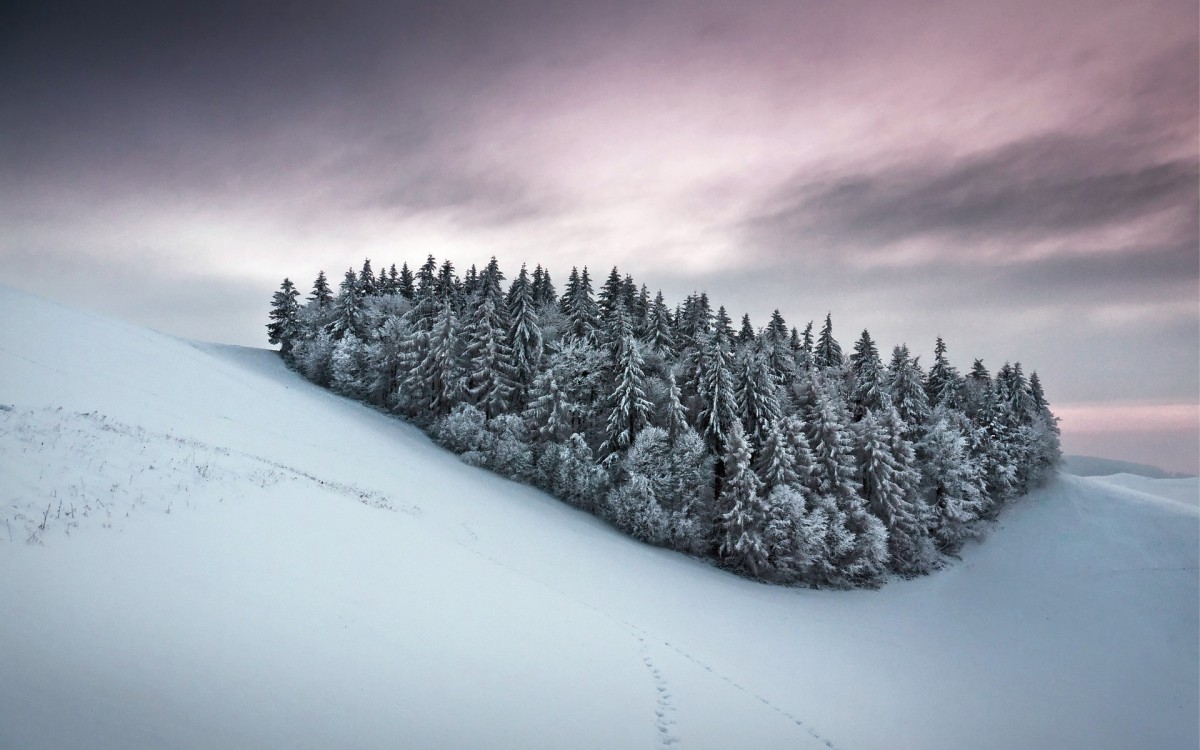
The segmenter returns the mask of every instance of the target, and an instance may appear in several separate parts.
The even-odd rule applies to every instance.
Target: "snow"
[[[677,554],[640,544],[539,492],[465,465],[407,425],[309,385],[264,350],[191,343],[73,310],[0,286],[0,454],[0,748],[325,748],[329,747],[486,748],[1065,748],[1197,748],[1200,658],[1197,484],[1065,476],[1015,505],[982,543],[966,546],[961,563],[924,579],[891,582],[879,591],[825,592],[754,584]]]

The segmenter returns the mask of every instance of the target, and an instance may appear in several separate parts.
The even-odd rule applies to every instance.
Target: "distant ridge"
[[[1172,472],[1150,465],[1091,456],[1067,455],[1063,458],[1062,470],[1066,473],[1082,477],[1099,476],[1106,476],[1123,473],[1136,475],[1154,479],[1167,479],[1190,478],[1197,476],[1192,474]]]

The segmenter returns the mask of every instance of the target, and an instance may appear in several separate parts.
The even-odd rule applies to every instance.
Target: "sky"
[[[545,264],[560,285],[576,264],[602,278],[613,265],[677,302],[696,289],[760,326],[774,308],[799,327],[830,312],[845,347],[866,327],[885,351],[904,341],[928,363],[938,334],[961,370],[981,356],[993,371],[1008,360],[1038,372],[1062,424],[1065,451],[1150,463],[1177,471],[1200,472],[1200,14],[1195,1],[787,2],[431,2],[427,3],[7,2],[0,11],[0,282],[185,337],[262,347],[269,299],[285,275],[307,291],[320,268],[336,279],[349,267],[451,258],[461,270],[495,255],[510,276],[522,262]]]

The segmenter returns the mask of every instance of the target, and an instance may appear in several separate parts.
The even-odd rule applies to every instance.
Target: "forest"
[[[573,268],[559,295],[548,269],[522,267],[509,284],[496,259],[460,273],[451,261],[429,257],[414,272],[406,263],[375,273],[369,258],[358,271],[349,268],[335,290],[321,271],[306,296],[287,278],[272,299],[267,336],[288,365],[312,382],[407,420],[469,463],[538,487],[645,542],[705,558],[748,578],[784,584],[843,588],[879,585],[886,577],[923,575],[946,564],[1008,504],[1051,475],[1061,458],[1058,426],[1036,372],[1026,375],[1020,362],[1004,363],[993,375],[979,358],[964,374],[950,362],[940,336],[927,368],[901,343],[885,358],[866,329],[846,353],[835,337],[830,314],[819,329],[789,326],[777,309],[762,328],[743,315],[737,326],[722,305],[714,310],[706,292],[693,293],[673,306],[614,267],[596,291],[587,268]]]

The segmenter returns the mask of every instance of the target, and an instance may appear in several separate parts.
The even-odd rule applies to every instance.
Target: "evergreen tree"
[[[623,306],[624,301],[622,279],[616,266],[614,266],[598,294],[597,304],[599,312],[600,323],[608,327],[619,306]]]
[[[289,279],[284,278],[279,291],[274,293],[269,318],[272,322],[267,325],[269,344],[280,344],[280,353],[286,360],[290,360],[294,342],[300,336],[299,323],[299,306],[298,301],[299,293]]]
[[[947,349],[942,337],[938,336],[936,340],[934,363],[928,373],[925,386],[927,400],[931,407],[941,404],[945,404],[953,408],[959,408],[961,396],[961,377],[956,369],[950,363],[946,356]]]
[[[659,291],[650,307],[649,318],[647,325],[646,338],[652,350],[671,357],[675,349],[673,330],[673,324],[670,311],[665,302],[662,292]]]
[[[480,408],[489,419],[505,412],[510,405],[515,386],[513,379],[513,355],[507,341],[509,326],[506,304],[499,284],[503,278],[493,257],[484,273],[480,275],[478,296],[472,306],[470,322],[467,329],[467,345],[466,349],[467,373],[465,388],[469,401]]]
[[[549,368],[538,375],[534,383],[529,404],[524,415],[529,429],[544,441],[562,443],[573,433],[572,416],[572,408],[558,385],[553,368]]]
[[[728,433],[723,459],[725,479],[719,499],[720,514],[716,520],[717,544],[718,557],[726,567],[752,577],[760,577],[768,574],[769,550],[764,536],[769,517],[765,504],[759,494],[762,485],[751,467],[751,448],[740,425],[735,423]]]
[[[518,406],[523,404],[526,393],[533,381],[541,364],[544,346],[539,318],[526,268],[523,264],[510,289],[506,301],[510,323],[508,334],[508,344],[512,352],[514,385],[516,389],[514,393],[514,404]]]
[[[814,364],[822,368],[841,367],[843,363],[843,354],[840,346],[833,336],[831,314],[827,314],[824,325],[818,338],[813,354]]]
[[[682,403],[682,395],[675,378],[674,373],[668,373],[668,396],[663,423],[663,427],[667,432],[672,443],[676,442],[682,434],[690,428],[686,418],[686,413]]]
[[[755,341],[755,334],[749,314],[744,314],[741,320],[740,330],[737,335],[737,343],[740,345],[749,345]]]
[[[697,358],[699,369],[695,384],[697,391],[698,411],[696,421],[697,428],[714,454],[722,454],[728,433],[738,421],[736,392],[731,371],[731,358],[724,337],[718,334],[706,335],[702,342],[703,349]]]
[[[360,294],[364,297],[374,296],[378,290],[377,283],[372,270],[370,258],[364,260],[362,269],[358,277]]]
[[[849,377],[850,381],[850,392],[848,400],[852,418],[856,421],[863,419],[869,411],[880,409],[885,397],[882,368],[877,349],[867,330],[864,329],[854,348],[854,352],[850,357]]]
[[[836,394],[820,387],[816,392],[816,401],[812,419],[806,424],[808,441],[813,455],[817,495],[831,499],[845,519],[846,533],[854,540],[844,554],[831,561],[846,583],[866,583],[876,580],[883,572],[888,559],[887,532],[882,523],[867,511],[857,488],[853,440],[849,427],[849,419]]]
[[[567,288],[560,301],[569,326],[567,333],[569,339],[593,345],[597,344],[599,323],[599,310],[592,296],[592,288],[587,268],[585,267],[580,275],[573,267]]]
[[[790,487],[799,486],[800,478],[796,471],[796,457],[792,447],[784,433],[781,422],[777,420],[771,423],[754,464],[754,468],[768,493],[778,487]]]
[[[645,379],[639,345],[629,336],[621,347],[621,358],[618,364],[618,379],[615,389],[608,398],[608,418],[606,430],[606,440],[601,449],[602,454],[614,453],[628,448],[642,429],[647,425],[651,406],[645,395]]]
[[[907,346],[899,345],[894,348],[887,375],[888,392],[892,403],[908,428],[907,436],[914,440],[918,440],[924,425],[929,421],[930,410],[920,373],[915,362],[910,358]]]
[[[450,300],[445,300],[429,335],[424,357],[411,372],[408,382],[408,390],[418,398],[417,415],[423,418],[436,418],[447,415],[458,405],[462,395],[464,375],[462,345],[459,335],[459,322]]]
[[[330,325],[330,332],[335,340],[339,340],[349,334],[361,340],[363,332],[364,323],[363,304],[357,277],[353,269],[348,269],[339,288],[339,294],[335,301],[335,316]]]
[[[327,278],[323,270],[320,270],[314,283],[312,292],[308,299],[319,307],[324,307],[329,305],[333,299],[333,295],[328,283]]]
[[[414,279],[412,271],[409,268],[407,262],[403,262],[396,287],[400,295],[407,299],[412,300],[415,293]]]
[[[892,567],[897,572],[910,575],[926,572],[932,567],[934,556],[925,525],[925,508],[918,504],[917,483],[919,477],[912,465],[915,461],[912,446],[902,435],[903,424],[890,403],[882,408],[868,413],[858,425],[856,454],[858,460],[861,494],[870,511],[885,524],[888,531],[888,549]]]
[[[740,358],[735,395],[738,411],[753,446],[761,446],[772,424],[779,420],[782,415],[779,395],[771,370],[763,353],[752,350],[745,350]]]
[[[967,442],[963,434],[946,413],[941,411],[920,445],[924,481],[923,485],[931,515],[931,534],[939,549],[949,554],[955,553],[965,541],[975,535],[975,524],[985,504],[983,493],[983,480],[976,465],[972,463],[967,452]]]

